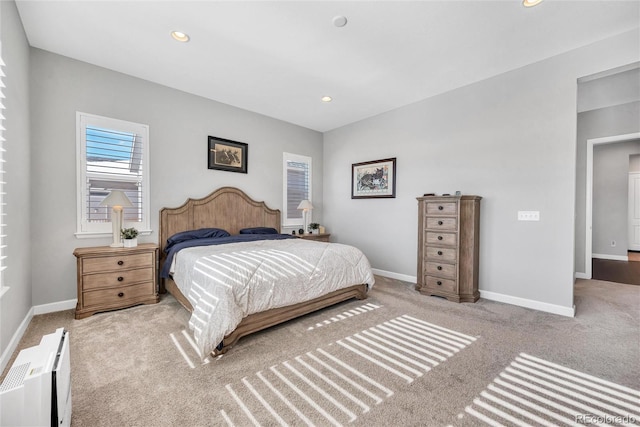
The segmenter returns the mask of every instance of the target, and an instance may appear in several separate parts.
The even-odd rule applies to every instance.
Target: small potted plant
[[[320,223],[309,223],[309,230],[311,234],[318,234],[319,232]]]
[[[137,245],[137,237],[139,233],[137,229],[133,228],[125,228],[121,230],[121,235],[123,239],[123,246],[131,248],[132,247],[136,247]]]

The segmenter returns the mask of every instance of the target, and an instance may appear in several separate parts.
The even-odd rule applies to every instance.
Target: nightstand
[[[123,308],[141,304],[157,303],[159,300],[156,286],[157,282],[157,269],[156,265],[158,246],[152,243],[146,243],[133,248],[112,248],[108,246],[77,248],[73,253],[77,260],[77,290],[78,300],[74,318],[79,319],[90,316],[98,312]]]
[[[298,235],[299,238],[318,241],[327,242],[329,242],[331,234],[329,233],[323,233],[321,234],[308,234]]]

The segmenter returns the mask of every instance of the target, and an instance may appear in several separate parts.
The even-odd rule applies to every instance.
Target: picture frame
[[[219,170],[242,173],[248,173],[248,144],[212,136],[208,136],[208,169],[212,169]]]
[[[396,198],[396,158],[389,158],[352,164],[351,199],[378,198]]]

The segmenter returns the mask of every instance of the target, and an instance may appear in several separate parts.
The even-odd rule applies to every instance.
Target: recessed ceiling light
[[[187,42],[190,40],[189,36],[185,33],[178,31],[173,31],[172,30],[171,35],[175,40],[182,42]]]
[[[323,96],[321,99],[321,101],[327,103],[332,101],[332,98],[329,96]]]
[[[347,18],[344,16],[335,16],[332,21],[335,27],[344,27],[347,23]]]
[[[543,1],[541,0],[523,0],[523,6],[526,7],[532,7],[537,5]]]

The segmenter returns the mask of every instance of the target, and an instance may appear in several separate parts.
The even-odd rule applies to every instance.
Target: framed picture
[[[211,136],[208,136],[208,169],[213,169],[243,173],[247,173],[248,155],[248,144]]]
[[[396,158],[385,159],[365,162],[352,164],[352,186],[351,199],[366,198],[396,198],[396,188],[395,183],[396,179]]]

